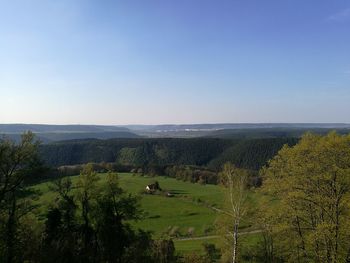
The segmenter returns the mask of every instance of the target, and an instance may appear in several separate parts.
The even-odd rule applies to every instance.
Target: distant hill
[[[350,128],[311,128],[313,127],[307,128],[308,127],[302,128],[294,128],[263,128],[241,129],[225,129],[221,130],[213,131],[205,135],[205,137],[212,138],[238,139],[242,139],[244,138],[248,139],[259,138],[298,138],[307,132],[317,133],[322,135],[328,133],[333,130],[337,131],[340,134],[346,134],[350,133]]]
[[[0,137],[5,134],[8,137],[18,140],[23,132],[30,130],[36,134],[44,143],[64,140],[85,139],[137,138],[143,137],[154,138],[193,138],[200,137],[238,139],[271,138],[281,138],[292,137],[297,138],[306,132],[310,131],[321,134],[325,134],[332,130],[336,130],[339,134],[345,134],[350,132],[350,124],[340,123],[295,123],[291,124],[287,123],[232,123],[221,123],[217,124],[182,124],[178,125],[174,124],[158,125],[132,125],[116,126],[94,125],[57,125],[35,124],[0,124]]]
[[[93,125],[59,125],[37,124],[0,124],[0,133],[22,133],[29,130],[35,133],[45,133],[52,132],[56,133],[69,132],[110,132],[131,131],[125,127],[115,126]]]
[[[307,131],[313,131],[319,133],[326,133],[334,129],[342,133],[346,133],[350,132],[350,124],[342,123],[219,123],[217,124],[187,124],[175,125],[171,124],[161,125],[131,125],[123,126],[138,134],[147,137],[184,137],[182,138],[191,137],[205,137],[250,138],[267,138],[290,137],[299,137]]]
[[[122,138],[138,138],[142,136],[137,135],[125,127],[114,126],[92,125],[59,125],[25,124],[0,124],[0,135],[8,137],[17,141],[19,140],[22,133],[26,131],[31,131],[36,134],[41,141],[45,143],[49,142],[66,140],[79,139],[99,139]]]
[[[165,131],[188,130],[211,130],[234,129],[246,129],[269,128],[350,128],[350,124],[344,123],[219,123],[215,124],[174,124],[152,125],[130,125],[122,126],[131,130],[152,131]]]

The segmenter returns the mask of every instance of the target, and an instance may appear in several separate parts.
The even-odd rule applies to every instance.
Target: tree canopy
[[[268,217],[267,223],[272,230],[272,235],[275,240],[276,253],[289,262],[344,262],[350,259],[350,160],[350,135],[339,135],[333,132],[325,136],[310,134],[304,135],[299,143],[292,147],[284,146],[263,171],[264,179],[263,191],[271,196],[271,200],[276,200],[267,209],[264,215]]]

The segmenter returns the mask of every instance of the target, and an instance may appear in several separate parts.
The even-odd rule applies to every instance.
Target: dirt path
[[[184,238],[180,238],[174,240],[176,241],[181,241],[198,240],[203,240],[219,238],[221,236],[217,235],[212,235],[208,236],[192,237]],[[262,232],[262,230],[254,230],[250,231],[245,231],[238,234],[240,235],[245,235],[254,234]]]

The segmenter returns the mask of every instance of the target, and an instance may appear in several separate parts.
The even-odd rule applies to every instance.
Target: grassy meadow
[[[178,231],[180,236],[187,236],[189,228],[193,236],[201,236],[213,233],[214,229],[213,227],[218,213],[209,207],[212,206],[219,207],[223,197],[222,189],[218,186],[212,185],[203,185],[184,182],[171,178],[156,176],[158,177],[145,177],[128,173],[120,173],[119,178],[121,187],[128,192],[141,196],[141,206],[145,214],[145,219],[131,223],[136,227],[150,231],[156,236],[160,236],[167,233],[173,229]],[[45,182],[32,187],[40,191],[41,195],[36,202],[39,206],[39,213],[44,215],[49,207],[55,200],[56,194],[50,190],[50,186],[51,182]],[[147,184],[151,183],[154,181],[158,181],[163,191],[172,193],[174,197],[167,197],[163,194],[144,194],[143,192]],[[99,174],[102,188],[107,174]],[[77,181],[77,176],[71,176],[73,184]]]
[[[203,243],[207,242],[216,244],[217,246],[221,245],[218,237],[212,237],[216,235],[215,224],[217,220],[218,214],[212,207],[220,208],[224,199],[223,189],[217,185],[203,185],[180,181],[173,178],[160,176],[152,177],[136,175],[129,173],[118,173],[120,185],[127,192],[140,196],[141,207],[145,214],[142,220],[130,222],[136,228],[151,231],[155,238],[171,235],[175,238],[175,243],[177,251],[184,253],[196,251],[203,251]],[[37,201],[38,209],[37,213],[43,217],[46,213],[50,205],[54,203],[56,195],[50,188],[51,182],[45,182],[32,187],[42,193]],[[145,194],[144,192],[146,185],[158,180],[158,182],[163,191],[172,193],[174,197],[168,197],[164,194]],[[99,183],[102,190],[106,178],[106,174],[99,174],[100,179]],[[256,194],[252,192],[249,197],[250,204],[256,201]],[[76,183],[78,176],[72,176],[72,183]],[[246,223],[241,226],[245,228],[250,224]],[[197,237],[203,237],[200,239],[195,239]],[[207,240],[204,236],[208,236]],[[194,239],[186,239],[194,237]]]

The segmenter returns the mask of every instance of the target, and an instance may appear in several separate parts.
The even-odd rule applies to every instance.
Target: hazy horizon
[[[350,122],[207,122],[199,123],[201,122],[185,123],[128,123],[124,124],[122,123],[118,124],[110,123],[103,124],[89,123],[18,123],[14,122],[12,123],[0,123],[0,125],[43,125],[56,126],[54,125],[61,126],[80,126],[78,125],[85,126],[153,126],[180,125],[178,126],[185,125],[242,125],[277,125],[275,126],[284,125],[341,125],[350,125]]]
[[[0,32],[2,39],[0,43],[0,123],[123,125],[138,125],[224,123],[350,123],[350,4],[347,0],[325,1],[321,0],[305,1],[300,0],[286,1],[227,1],[192,0],[168,1],[150,0],[110,1],[71,0],[55,1],[35,0],[31,1],[15,0],[0,2]]]

